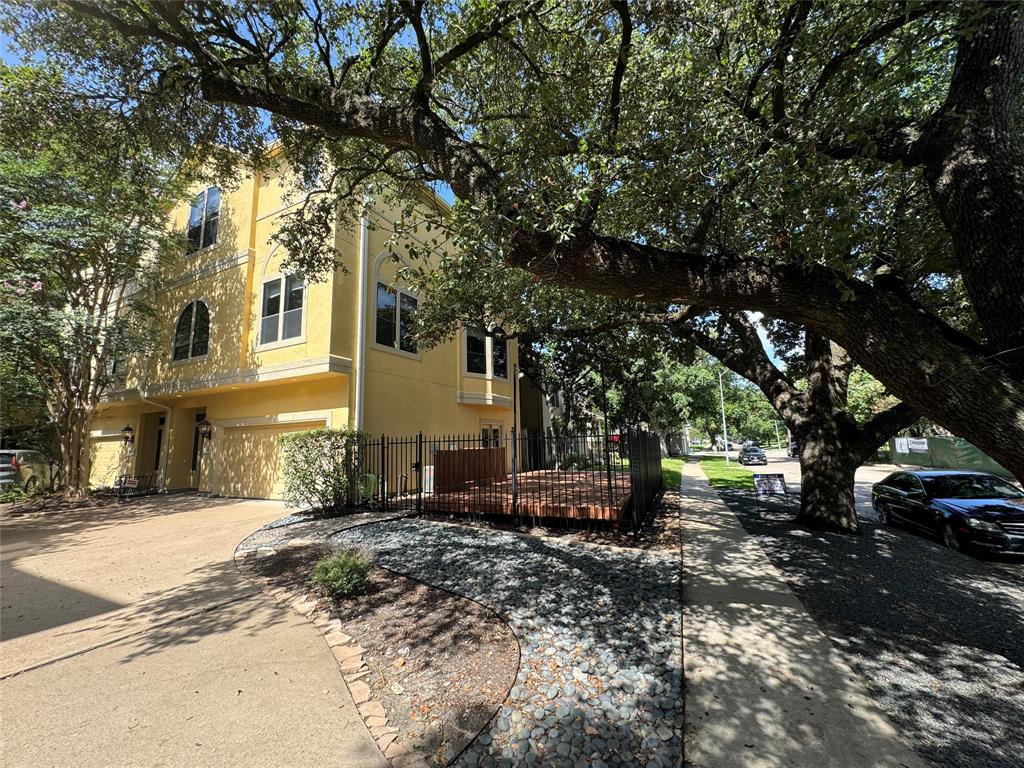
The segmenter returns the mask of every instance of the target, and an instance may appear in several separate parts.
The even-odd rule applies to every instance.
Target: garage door
[[[124,450],[124,442],[121,436],[92,437],[89,474],[89,483],[92,488],[108,487],[112,485],[118,476],[125,473],[123,466]]]
[[[325,421],[315,421],[282,425],[232,427],[226,428],[216,441],[215,456],[211,458],[216,468],[211,479],[211,490],[214,494],[235,497],[280,499],[283,491],[282,470],[282,453],[279,439],[283,434],[325,427]]]

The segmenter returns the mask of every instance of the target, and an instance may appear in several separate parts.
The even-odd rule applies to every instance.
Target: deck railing
[[[429,435],[365,437],[361,440],[350,480],[353,506],[406,511],[427,515],[502,519],[513,525],[559,524],[579,527],[618,526],[624,524],[637,531],[646,523],[661,488],[660,445],[657,435],[633,430],[614,433],[592,432],[564,435],[526,431],[505,433],[485,428],[477,435]]]

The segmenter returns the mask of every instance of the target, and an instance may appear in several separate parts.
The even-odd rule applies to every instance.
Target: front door
[[[159,473],[161,469],[163,445],[163,434],[165,426],[166,417],[160,416],[158,420],[158,424],[155,435],[155,448],[153,462],[152,466],[155,473]]]
[[[194,419],[194,426],[193,445],[191,463],[191,487],[197,490],[199,486],[202,457],[204,446],[204,442],[198,425],[207,417],[204,409],[196,412]]]

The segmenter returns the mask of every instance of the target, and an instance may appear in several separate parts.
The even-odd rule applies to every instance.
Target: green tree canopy
[[[45,399],[50,421],[59,436],[68,490],[79,491],[84,480],[83,453],[89,420],[99,399],[110,390],[128,353],[144,352],[149,345],[152,285],[162,263],[183,251],[183,242],[166,228],[168,208],[183,195],[190,175],[188,159],[167,154],[167,147],[147,143],[148,134],[108,107],[78,98],[53,69],[1,66],[0,73],[0,356],[5,361],[1,371],[32,376]],[[5,390],[14,383],[5,378]]]
[[[302,177],[301,190],[332,202],[389,186],[409,199],[423,183],[447,183],[458,200],[448,223],[458,234],[458,252],[475,261],[485,252],[554,283],[629,299],[765,312],[835,340],[901,399],[979,444],[1024,477],[1024,460],[1014,448],[1024,437],[1024,178],[1011,170],[1024,165],[1019,125],[1024,98],[1024,10],[1018,2],[866,2],[847,4],[750,0],[731,4],[525,0],[428,3],[421,0],[284,2],[110,2],[23,0],[10,6],[6,24],[18,40],[78,68],[84,87],[131,106],[145,96],[153,116],[170,116],[204,141],[252,151],[271,134],[280,140]],[[334,207],[327,202],[303,208],[288,239],[293,262],[309,274],[323,273],[333,255],[302,229],[324,233]]]

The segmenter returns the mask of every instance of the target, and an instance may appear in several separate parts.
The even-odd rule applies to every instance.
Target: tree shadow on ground
[[[413,745],[418,753],[430,757],[434,765],[443,765],[462,750],[488,722],[508,694],[519,665],[519,646],[509,627],[493,612],[467,599],[378,567],[372,570],[367,588],[352,596],[320,599],[342,623],[342,629],[361,647],[372,699],[381,703],[387,712],[389,726],[399,729],[398,741]],[[317,561],[333,551],[322,542],[285,546],[274,555],[254,559],[253,566],[276,587],[308,593],[308,580]]]
[[[792,590],[861,677],[896,726],[922,755],[942,766],[1019,766],[1024,742],[1024,594],[1024,579],[989,562],[947,550],[931,539],[900,529],[879,527],[875,519],[862,512],[862,536],[810,532],[794,524],[792,506],[776,500],[757,499],[750,493],[733,490],[719,493],[782,574]]]

